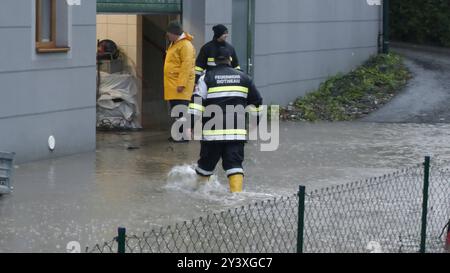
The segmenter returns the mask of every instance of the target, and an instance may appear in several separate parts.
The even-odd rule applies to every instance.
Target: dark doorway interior
[[[179,19],[179,15],[142,15],[142,69],[143,73],[142,94],[142,124],[145,129],[166,130],[169,128],[169,118],[167,104],[164,100],[163,91],[163,77],[164,61],[167,44],[165,36],[165,31],[168,24],[171,20]]]

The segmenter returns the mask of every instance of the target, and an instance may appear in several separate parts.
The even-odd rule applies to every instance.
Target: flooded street
[[[167,133],[144,132],[126,133],[99,133],[97,137],[97,152],[19,165],[15,170],[13,195],[0,197],[0,252],[65,252],[67,242],[78,241],[84,247],[111,240],[115,235],[118,226],[126,227],[130,234],[139,233],[163,226],[189,220],[209,213],[282,195],[290,195],[296,192],[301,183],[309,190],[386,174],[400,168],[420,163],[425,155],[436,156],[445,161],[450,160],[450,124],[400,124],[349,122],[345,123],[282,123],[280,127],[280,148],[275,152],[260,152],[258,143],[249,143],[246,147],[244,194],[229,195],[226,177],[219,163],[216,177],[210,184],[194,192],[189,188],[190,178],[195,176],[190,166],[196,162],[199,152],[199,143],[175,144],[167,143]]]

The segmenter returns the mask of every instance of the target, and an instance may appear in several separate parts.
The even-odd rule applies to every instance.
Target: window
[[[58,46],[57,43],[57,13],[59,10],[57,6],[57,0],[36,0],[36,49],[38,53],[47,53],[62,52],[66,52],[70,50],[70,48],[66,46]],[[65,1],[58,0],[58,4],[65,3]]]

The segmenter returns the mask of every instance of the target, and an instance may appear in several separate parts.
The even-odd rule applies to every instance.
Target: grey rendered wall
[[[185,30],[194,36],[194,40],[193,43],[197,51],[198,52],[205,42],[205,19],[206,15],[205,8],[205,1],[207,2],[209,0],[183,0],[183,26]]]
[[[377,43],[380,19],[380,6],[368,6],[365,0],[256,0],[255,37],[255,80],[264,97],[266,104],[273,103],[284,105],[314,89],[328,77],[339,72],[347,72],[364,62],[371,55],[377,53]]]
[[[185,30],[194,35],[194,41],[193,43],[198,53],[202,46],[213,38],[213,34],[212,27],[217,24],[223,24],[227,26],[230,31],[230,35],[229,42],[232,38],[232,0],[183,0],[183,25]]]
[[[70,53],[44,54],[35,54],[34,36],[35,30],[34,0],[1,0],[0,13],[0,150],[17,152],[17,163],[95,150],[95,141],[96,97],[95,93],[96,79],[95,59],[96,49],[96,1],[82,1],[82,5],[71,7],[69,13],[68,38],[71,49]],[[49,135],[54,135],[56,139],[56,150],[50,153],[47,143]]]
[[[223,24],[229,29],[230,35],[228,39],[230,41],[232,41],[233,30],[232,25],[232,0],[205,0],[206,4],[205,35],[205,42],[212,40],[213,34],[212,27],[217,24]]]

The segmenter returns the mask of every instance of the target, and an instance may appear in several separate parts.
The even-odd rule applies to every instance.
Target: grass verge
[[[280,109],[280,117],[284,120],[317,121],[345,121],[354,120],[363,117],[376,110],[389,101],[403,88],[411,77],[410,73],[404,64],[402,57],[393,53],[388,54],[380,54],[372,57],[365,63],[361,66],[347,74],[339,74],[330,78],[320,85],[318,89],[298,99],[287,107]]]

